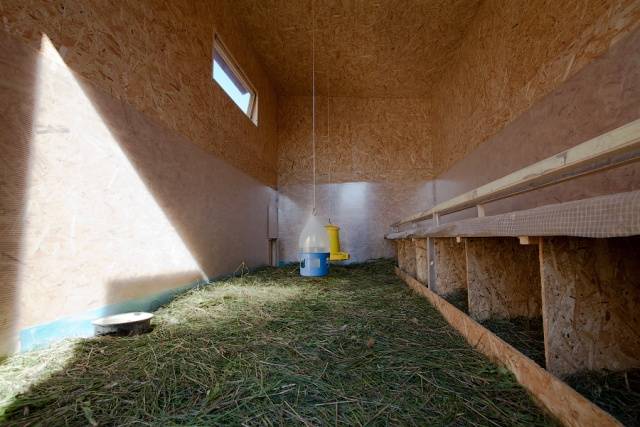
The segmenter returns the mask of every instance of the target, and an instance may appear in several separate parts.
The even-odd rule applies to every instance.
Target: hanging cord
[[[317,215],[316,194],[316,143],[315,139],[316,127],[316,110],[315,112],[316,105],[315,70],[315,0],[312,0],[312,158],[313,180],[313,215]]]
[[[327,65],[327,72],[326,76],[327,80],[327,91],[326,95],[327,101],[327,135],[327,146],[330,146],[330,98],[329,94],[330,92],[329,87],[330,89],[329,75],[330,77],[329,69],[329,65]],[[334,210],[333,202],[334,198],[334,194],[331,194],[329,202],[329,223],[331,223],[331,216]],[[328,172],[328,178],[329,190],[331,187],[331,165]],[[330,192],[334,193],[334,191]]]

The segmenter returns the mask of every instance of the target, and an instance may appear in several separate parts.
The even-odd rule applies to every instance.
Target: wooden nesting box
[[[480,321],[492,318],[535,317],[541,316],[541,297],[538,249],[537,245],[520,245],[518,238],[504,237],[495,238],[467,238],[465,242],[467,265],[467,277],[469,301],[469,313],[473,319]]]
[[[430,243],[432,256],[429,260],[430,272],[429,288],[439,295],[445,296],[459,290],[467,289],[466,273],[465,244],[457,243],[455,238],[430,238]]]
[[[614,371],[640,367],[640,237],[630,237],[597,239],[570,237],[545,237],[541,244],[541,264],[546,367],[555,374],[561,376],[587,370],[609,369]]]
[[[425,284],[429,284],[429,266],[428,247],[429,239],[414,239],[416,259],[416,279]]]
[[[401,239],[397,241],[397,255],[398,265],[400,269],[414,277],[416,276],[416,256],[415,245],[412,239]]]

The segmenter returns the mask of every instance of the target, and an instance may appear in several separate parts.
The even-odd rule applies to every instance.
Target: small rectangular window
[[[232,58],[216,34],[215,39],[213,61],[213,78],[242,111],[257,125],[257,95],[253,87]]]

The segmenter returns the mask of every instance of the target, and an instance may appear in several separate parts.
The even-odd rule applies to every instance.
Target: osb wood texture
[[[427,101],[418,99],[399,99],[330,97],[327,104],[327,97],[318,97],[316,101],[316,154],[317,182],[322,183],[353,182],[362,181],[413,182],[432,178],[430,122]],[[278,112],[278,136],[279,140],[278,185],[283,186],[294,183],[310,183],[312,179],[312,98],[305,96],[286,96],[279,99]]]
[[[325,93],[329,76],[331,93],[343,96],[368,97],[428,97],[437,77],[447,71],[455,49],[478,8],[480,0],[434,0],[430,1],[402,0],[371,1],[365,0],[302,0],[290,1],[268,0],[235,0],[234,4],[246,34],[277,85],[280,94],[295,95],[311,95],[313,6],[315,12],[317,81],[319,93]]]
[[[233,2],[224,1],[208,2],[195,0],[178,2],[167,0],[134,1],[100,0],[81,1],[9,0],[0,3],[3,30],[38,48],[42,33],[51,40],[76,75],[87,80],[115,98],[121,99],[171,129],[177,131],[199,146],[270,186],[276,186],[277,140],[276,117],[276,94],[260,63],[238,29],[235,18]],[[255,126],[212,79],[212,52],[214,31],[218,33],[259,93],[259,126]]]
[[[640,237],[594,239],[563,237],[542,238],[541,259],[543,302],[543,318],[547,369],[559,376],[587,370],[609,369],[613,371],[640,367],[640,256]]]
[[[540,273],[538,254],[538,247],[534,245],[520,245],[517,238],[466,238],[465,241],[469,312],[473,319],[480,321],[492,318],[537,317],[541,316],[541,296]]]
[[[415,243],[410,239],[406,239],[404,240],[400,240],[396,242],[397,246],[397,256],[398,266],[405,272],[415,278],[416,272],[416,260]]]
[[[396,267],[396,274],[412,289],[436,307],[451,326],[457,330],[467,341],[474,348],[485,355],[491,360],[509,369],[514,375],[517,381],[530,392],[536,401],[558,419],[563,425],[575,427],[589,427],[622,426],[618,421],[567,385],[521,353],[464,313],[430,290],[421,283]]]
[[[444,296],[456,291],[467,288],[467,278],[466,263],[465,246],[464,242],[457,243],[455,238],[433,238],[433,249],[434,251],[432,267],[435,271],[433,283],[429,284],[430,289],[439,295]]]
[[[3,129],[0,138],[0,353],[14,350],[17,334],[21,329],[130,299],[144,297],[202,279],[232,272],[244,260],[250,267],[267,263],[267,210],[274,197],[272,189],[213,155],[130,105],[75,77],[59,57],[56,48],[46,43],[39,54],[19,38],[0,32],[0,121]]]
[[[543,97],[637,27],[640,20],[640,2],[636,0],[591,1],[587,0],[557,1],[496,1],[483,2],[465,33],[454,61],[437,82],[433,96],[435,123],[434,165],[437,173],[444,171],[499,131]]]
[[[442,202],[484,184],[631,122],[640,117],[640,28],[613,46],[608,52],[590,63],[485,143],[478,147],[435,180],[436,203]],[[605,172],[578,178],[574,180],[485,205],[486,215],[517,210],[562,201],[576,200],[610,193],[637,190],[640,186],[640,163],[635,163]],[[445,221],[461,218],[458,214],[444,217]],[[500,161],[495,161],[496,153],[500,154]]]
[[[416,260],[416,278],[421,282],[427,284],[429,283],[429,269],[428,246],[428,239],[414,239],[415,246]]]

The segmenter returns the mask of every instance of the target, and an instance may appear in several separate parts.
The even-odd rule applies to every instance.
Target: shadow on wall
[[[30,147],[34,125],[32,121],[35,113],[37,61],[37,52],[32,49],[13,43],[5,33],[0,32],[0,73],[3,77],[0,81],[0,116],[2,120],[2,129],[0,133],[0,228],[0,284],[0,355],[15,351],[17,344],[15,337],[17,325],[20,272],[22,261],[23,245],[22,238],[27,205],[27,193]],[[4,76],[15,75],[15,80],[7,81]],[[10,62],[3,59],[12,58]]]
[[[1,33],[3,74],[8,80],[0,88],[4,92],[2,116],[12,134],[2,133],[1,160],[9,166],[2,168],[2,224],[9,231],[2,236],[2,307],[1,344],[8,342],[19,330],[92,309],[186,285],[204,278],[232,272],[242,261],[253,266],[267,264],[267,210],[273,191],[177,134],[76,78],[64,62],[52,41],[43,34],[39,53]]]

